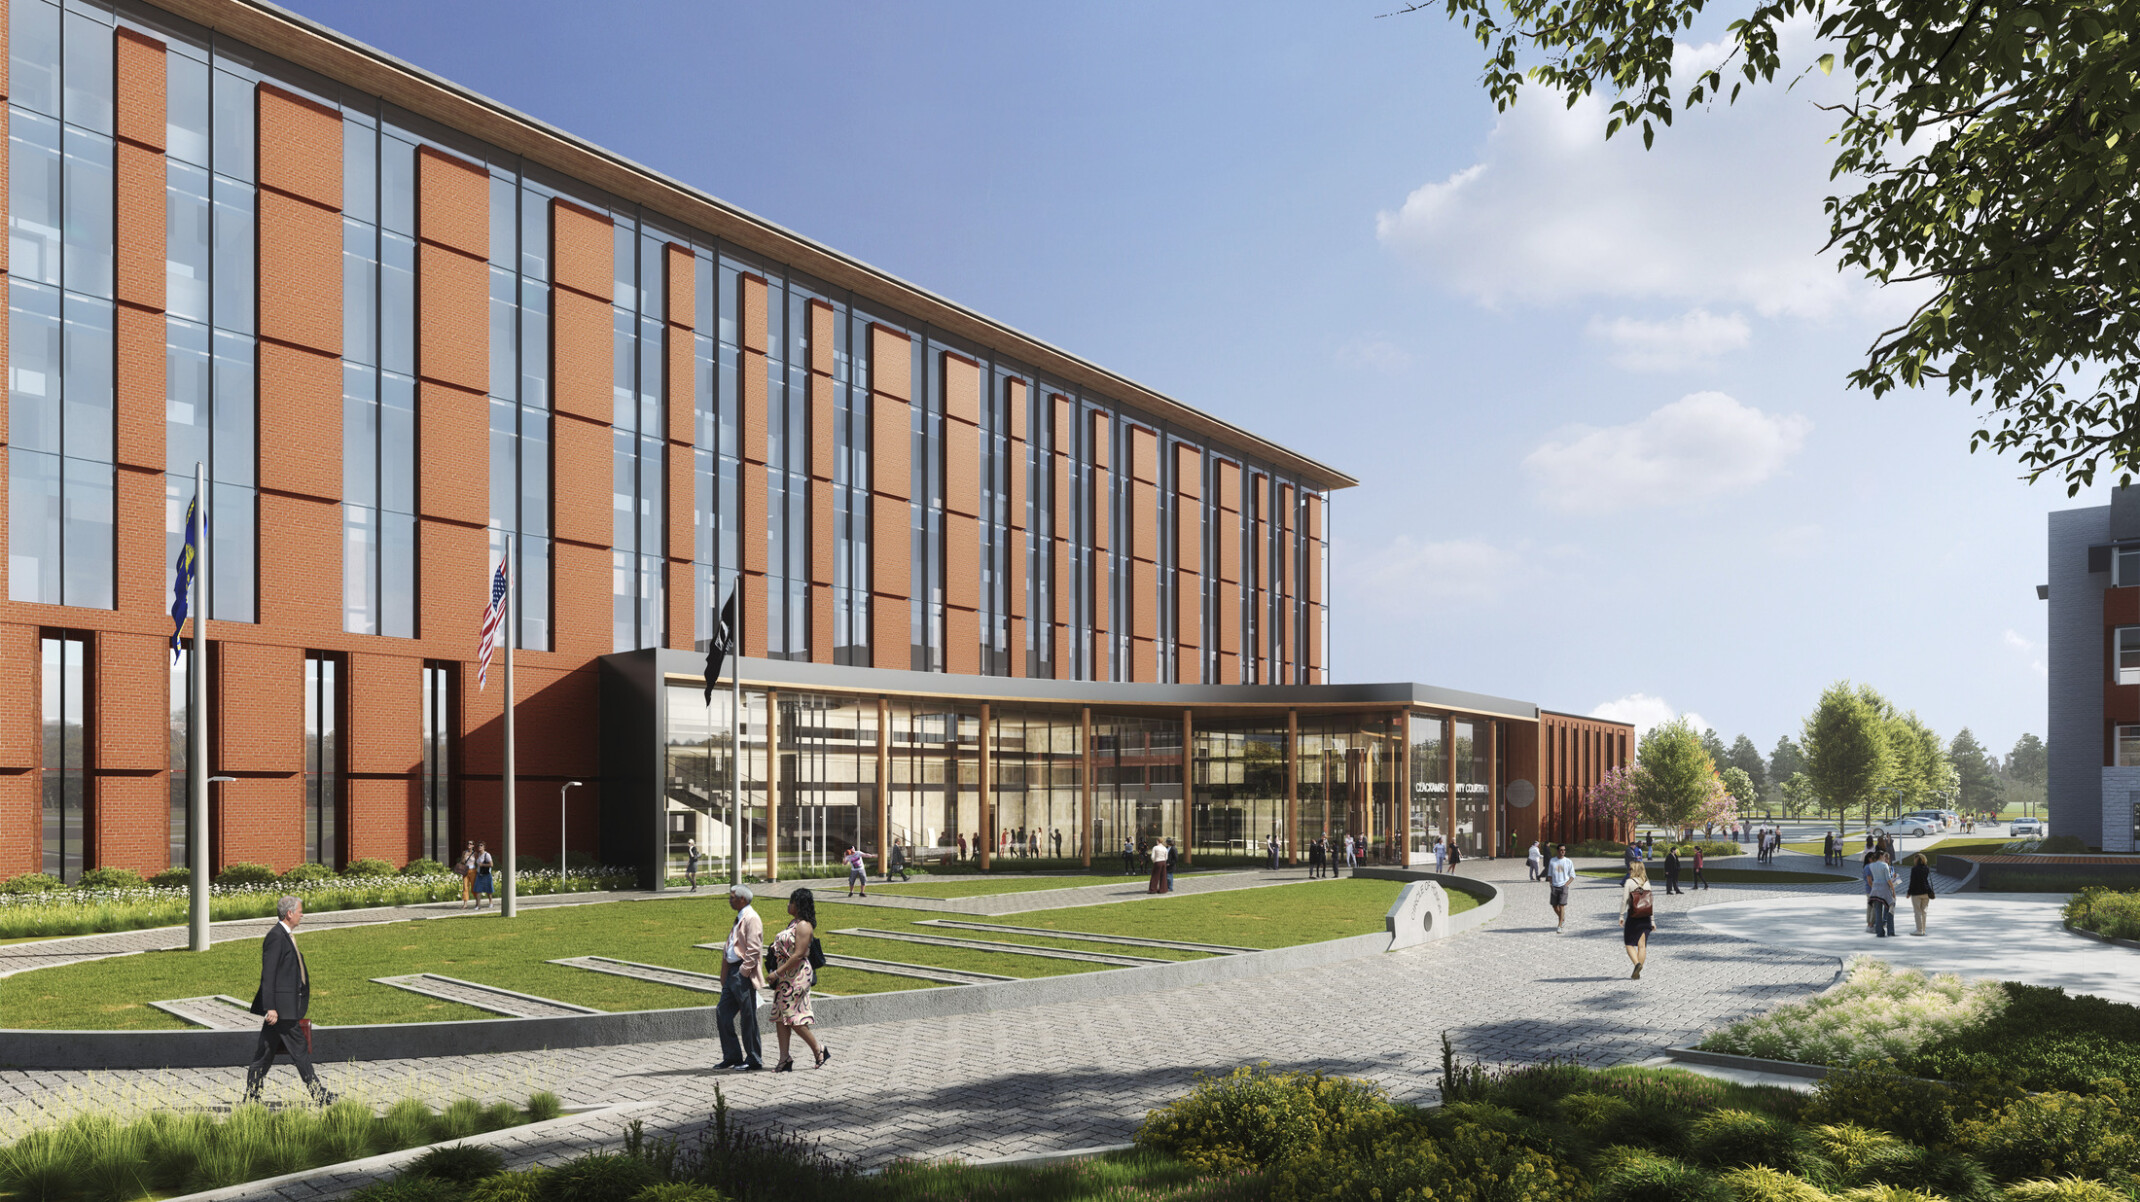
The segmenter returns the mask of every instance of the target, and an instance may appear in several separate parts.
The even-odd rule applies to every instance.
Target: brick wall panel
[[[552,385],[555,411],[606,423],[614,414],[613,383],[613,311],[607,301],[560,289],[553,289],[551,300]]]
[[[694,328],[696,303],[695,257],[690,248],[670,242],[664,248],[665,321],[689,331]]]
[[[343,617],[339,572],[320,569],[321,548],[338,548],[342,532],[341,512],[337,503],[262,491],[259,495],[259,572],[263,587],[259,590],[260,626],[283,637],[294,635],[337,641]]]
[[[823,301],[813,300],[807,304],[809,345],[809,360],[807,367],[812,372],[829,378],[836,373],[836,353],[835,315],[833,308]]]
[[[896,599],[902,605],[901,628],[905,629],[904,603],[910,595],[912,525],[907,502],[881,499],[871,506],[871,584],[874,595]]]
[[[117,599],[121,614],[166,614],[170,606],[171,567],[164,540],[164,476],[160,471],[120,467],[115,476]]]
[[[686,448],[694,442],[696,418],[694,338],[689,328],[672,324],[665,331],[665,384],[667,419],[667,438]]]
[[[976,615],[980,597],[980,536],[978,519],[968,515],[947,512],[943,519],[945,594],[948,609],[967,616],[963,619],[973,633],[971,637],[955,638],[946,630],[947,670],[955,674],[978,674],[978,619]]]
[[[89,843],[95,867],[128,868],[148,876],[170,866],[170,803],[168,774],[159,772],[146,775],[96,777],[89,819],[93,829]]]
[[[943,496],[945,512],[977,517],[980,511],[980,433],[977,426],[955,420],[946,420],[943,429]]]
[[[667,562],[668,586],[665,592],[666,626],[665,645],[673,649],[690,650],[694,648],[697,617],[697,604],[692,561],[671,559]]]
[[[380,654],[358,651],[347,656],[346,669],[348,679],[347,748],[348,770],[352,773],[420,774],[422,769],[422,660],[413,656]]]
[[[909,336],[887,326],[872,325],[867,334],[870,357],[870,387],[872,391],[908,403],[913,401],[911,372],[913,347]]]
[[[557,776],[591,780],[599,773],[599,752],[596,744],[597,724],[592,719],[598,708],[598,674],[591,666],[581,669],[537,668],[515,663],[516,773],[525,778]],[[496,776],[502,772],[502,678],[494,662],[488,690],[477,691],[471,667],[463,708],[463,770],[470,776]],[[557,783],[545,783],[548,811],[555,814]],[[541,805],[542,792],[523,796],[523,804]]]
[[[580,292],[607,305],[613,301],[615,255],[612,219],[559,199],[552,199],[552,279],[554,284]],[[605,344],[603,356],[606,391],[608,350]],[[604,330],[608,330],[608,319],[605,313]]]
[[[557,653],[566,657],[606,655],[613,650],[611,556],[605,548],[565,542],[553,543],[554,568],[553,611],[555,634],[553,645]],[[464,677],[465,688],[473,690],[473,672]],[[607,520],[606,507],[599,512]]]
[[[809,473],[812,478],[831,482],[834,478],[836,446],[835,425],[837,414],[834,381],[830,374],[812,373],[808,378]],[[818,311],[813,304],[813,318]]]
[[[259,335],[336,356],[341,352],[342,318],[341,227],[336,212],[265,189],[258,194]]]
[[[832,519],[835,512],[834,484],[827,480],[812,480],[809,485],[809,504],[811,519],[811,544],[809,560],[809,578],[813,584],[831,586],[835,581],[836,542]]]
[[[770,526],[768,511],[767,467],[761,463],[745,462],[739,465],[739,493],[738,528],[743,572],[761,577],[767,570]]]
[[[249,777],[214,786],[218,792],[212,814],[217,852],[212,866],[218,871],[230,864],[242,862],[261,863],[281,873],[304,861],[304,782],[301,767],[293,776]]]
[[[977,425],[980,420],[980,382],[978,366],[974,361],[951,352],[942,352],[941,359],[944,413],[947,419]]]
[[[473,658],[481,616],[494,566],[491,561],[487,529],[426,516],[420,517],[418,525],[418,633],[435,648],[443,647],[449,656]],[[472,667],[467,680],[471,690],[474,684]]]
[[[489,175],[483,167],[429,146],[420,146],[417,151],[417,230],[419,238],[484,262],[489,256]]]
[[[218,681],[210,700],[216,711],[214,766],[217,773],[239,774],[253,772],[301,773],[303,769],[303,648],[292,646],[273,646],[218,639],[208,661]]]
[[[741,654],[754,658],[763,658],[767,653],[768,600],[767,581],[763,575],[745,573],[739,580],[740,594],[738,605],[742,625]]]
[[[836,643],[835,618],[833,592],[831,585],[813,583],[809,588],[808,615],[810,638],[810,662],[828,664],[833,662]]]
[[[257,131],[257,180],[263,188],[275,189],[336,213],[342,208],[342,136],[338,112],[264,83],[258,86]],[[340,277],[338,266],[333,276],[338,290]],[[333,244],[339,249],[339,230]]]
[[[613,533],[611,482],[612,431],[608,425],[560,415],[552,423],[553,484],[552,493],[552,529],[556,537],[607,549]],[[606,606],[609,590],[605,565],[602,594]]]
[[[37,773],[27,772],[10,775],[0,774],[0,873],[9,876],[41,871],[41,781]]]
[[[739,339],[742,350],[763,355],[768,351],[767,301],[766,281],[758,276],[746,274],[738,278]]]
[[[744,351],[739,358],[738,419],[741,457],[744,462],[766,463],[768,458],[768,422],[767,403],[768,361],[762,352]]]
[[[168,738],[145,737],[167,729],[168,651],[164,643],[152,635],[106,632],[98,632],[91,641],[95,745],[91,765],[98,772],[141,772],[166,770],[169,766]]]
[[[398,867],[419,856],[421,849],[422,778],[420,772],[415,776],[395,778],[352,778],[346,782],[346,803],[349,826],[348,859],[375,858],[386,860]]]
[[[489,388],[488,266],[485,261],[426,242],[418,246],[417,281],[418,331],[418,370],[423,378],[482,393]]]
[[[419,513],[423,516],[482,526],[488,523],[488,401],[485,396],[426,381],[419,383]]]
[[[38,627],[31,625],[0,625],[0,663],[8,667],[0,676],[0,783],[4,783],[10,770],[36,770],[41,764],[41,652]],[[5,843],[0,841],[0,854],[4,854]]]
[[[121,465],[160,471],[164,469],[166,442],[166,328],[163,314],[120,304],[115,309],[115,459]]]
[[[688,446],[672,446],[665,462],[665,500],[667,553],[672,560],[680,560],[688,564],[696,540],[695,456]],[[685,629],[687,636],[690,630],[688,625]]]
[[[903,502],[909,500],[911,491],[910,464],[911,441],[909,404],[881,395],[873,395],[870,399],[871,415],[870,491],[875,495]]]
[[[116,137],[157,153],[165,150],[166,122],[166,49],[164,43],[140,31],[121,26],[115,32],[115,92],[114,131]]]
[[[328,500],[340,500],[343,480],[341,363],[338,358],[272,342],[260,343],[258,413],[260,444],[259,483],[264,488]]]
[[[115,145],[115,198],[114,295],[118,301],[157,311],[164,309],[167,266],[166,245],[166,215],[167,165],[162,153],[122,140]]]
[[[978,614],[971,610],[947,607],[945,614],[945,670],[952,675],[978,675],[980,670],[979,657],[980,630]]]

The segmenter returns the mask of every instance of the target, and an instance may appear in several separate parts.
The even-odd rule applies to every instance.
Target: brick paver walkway
[[[521,1098],[531,1088],[556,1088],[570,1105],[616,1107],[502,1142],[516,1164],[619,1143],[627,1121],[642,1119],[649,1134],[692,1136],[706,1123],[718,1085],[744,1122],[780,1123],[822,1138],[826,1150],[874,1164],[903,1156],[988,1157],[1123,1142],[1148,1109],[1184,1092],[1197,1074],[1259,1061],[1373,1077],[1403,1100],[1433,1096],[1445,1030],[1463,1056],[1504,1063],[1569,1056],[1595,1065],[1643,1060],[1716,1026],[1824,988],[1840,970],[1835,956],[1756,944],[1705,932],[1684,911],[1717,902],[1857,890],[1856,883],[1764,888],[1720,886],[1704,893],[1658,897],[1659,923],[1645,980],[1631,982],[1615,924],[1616,884],[1579,878],[1566,934],[1555,934],[1542,886],[1528,883],[1520,860],[1467,865],[1467,870],[1508,884],[1508,908],[1496,922],[1455,939],[1324,968],[1128,997],[825,1030],[836,1057],[821,1071],[802,1064],[794,1074],[714,1074],[718,1043],[695,1041],[430,1061],[329,1066],[324,1075],[338,1089],[359,1083],[368,1094]],[[134,1088],[157,1080],[179,1097],[237,1098],[243,1071],[232,1069],[103,1074],[108,1084]],[[81,1074],[0,1072],[0,1105],[48,1101]],[[296,1201],[335,1196],[362,1181],[356,1177],[252,1195]],[[295,1076],[283,1067],[276,1078],[294,1099]],[[766,1031],[768,1064],[777,1053]]]

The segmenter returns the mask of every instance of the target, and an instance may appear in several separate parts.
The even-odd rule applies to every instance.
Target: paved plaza
[[[1454,939],[1329,967],[1141,995],[825,1030],[836,1057],[825,1068],[784,1074],[715,1073],[718,1043],[698,1041],[465,1058],[330,1066],[322,1071],[336,1089],[358,1084],[374,1097],[414,1091],[438,1098],[466,1093],[518,1099],[531,1088],[552,1087],[573,1107],[614,1107],[506,1141],[522,1162],[620,1141],[627,1121],[641,1119],[650,1133],[692,1135],[707,1119],[717,1084],[744,1121],[787,1125],[821,1138],[827,1150],[875,1165],[900,1157],[993,1157],[1123,1142],[1150,1108],[1181,1094],[1198,1074],[1258,1062],[1371,1077],[1402,1099],[1431,1099],[1438,1078],[1441,1035],[1448,1031],[1462,1055],[1500,1063],[1570,1057],[1598,1065],[1645,1060],[1708,1029],[1827,987],[1841,968],[1835,954],[1730,937],[1698,926],[1692,911],[1728,902],[1784,903],[1823,893],[1853,893],[1855,884],[1719,888],[1659,899],[1658,929],[1645,979],[1631,982],[1614,918],[1617,883],[1579,879],[1565,934],[1555,934],[1544,886],[1528,882],[1520,860],[1467,864],[1465,871],[1503,884],[1508,908],[1494,923]],[[136,1086],[159,1080],[178,1097],[235,1101],[243,1069],[226,1070],[102,1074],[107,1084]],[[0,1105],[52,1098],[82,1074],[0,1072]],[[318,1180],[297,1192],[259,1186],[247,1196],[315,1198]],[[275,1080],[294,1097],[295,1076],[284,1067]],[[1276,883],[1268,873],[1253,873],[1238,884]],[[1181,878],[1217,889],[1220,878]]]

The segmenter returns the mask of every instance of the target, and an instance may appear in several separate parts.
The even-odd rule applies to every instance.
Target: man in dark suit
[[[310,995],[309,977],[302,954],[294,943],[294,932],[302,920],[302,901],[294,895],[284,895],[277,902],[278,921],[263,938],[261,980],[251,1010],[264,1018],[253,1061],[248,1068],[244,1099],[258,1102],[263,1081],[277,1054],[287,1054],[318,1104],[325,1106],[336,1098],[318,1082],[309,1054],[309,1023],[305,1021]]]

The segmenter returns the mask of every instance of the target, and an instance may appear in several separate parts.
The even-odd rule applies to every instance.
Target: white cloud
[[[1587,328],[1591,337],[1610,343],[1615,349],[1610,361],[1623,369],[1641,372],[1672,372],[1703,365],[1727,352],[1745,348],[1751,339],[1747,321],[1736,312],[1719,316],[1699,307],[1673,318],[1655,322],[1620,316],[1610,321],[1594,317]]]
[[[1872,300],[1876,289],[1820,253],[1829,231],[1821,200],[1851,182],[1830,180],[1836,116],[1815,106],[1850,100],[1848,81],[1814,72],[1795,84],[1750,88],[1735,105],[1687,113],[1644,151],[1639,128],[1604,140],[1608,101],[1595,95],[1568,107],[1543,89],[1531,89],[1499,120],[1480,161],[1412,192],[1398,209],[1379,212],[1376,231],[1384,246],[1455,290],[1488,305],[1610,298],[1746,306],[1761,314],[1818,317]],[[1677,51],[1674,91],[1725,56],[1726,47],[1715,43]],[[1814,58],[1815,40],[1810,21],[1786,24],[1780,49],[1786,64]],[[1904,298],[1881,301],[1881,312]]]
[[[1384,338],[1363,336],[1349,341],[1337,349],[1336,358],[1340,365],[1349,368],[1363,368],[1390,375],[1398,374],[1409,368],[1414,360],[1410,351]]]
[[[1772,416],[1717,391],[1685,395],[1633,423],[1605,428],[1575,427],[1564,440],[1548,441],[1530,453],[1522,463],[1541,485],[1543,502],[1556,509],[1593,512],[1686,502],[1746,490],[1776,475],[1801,448],[1812,423],[1801,415]]]
[[[1629,722],[1635,726],[1637,741],[1652,728],[1680,717],[1686,718],[1698,733],[1711,725],[1697,713],[1678,711],[1662,698],[1638,692],[1598,705],[1590,712],[1589,716],[1612,721]]]
[[[2040,644],[2021,635],[2010,628],[2004,631],[2004,641],[2008,647],[2017,651],[2029,659],[2030,667],[2039,678],[2047,679],[2047,664]]]
[[[1346,570],[1348,591],[1367,607],[1394,612],[1416,612],[1423,603],[1481,604],[1496,600],[1508,590],[1522,562],[1517,554],[1477,540],[1422,542],[1401,534],[1381,548],[1349,548],[1337,562],[1352,565]]]

